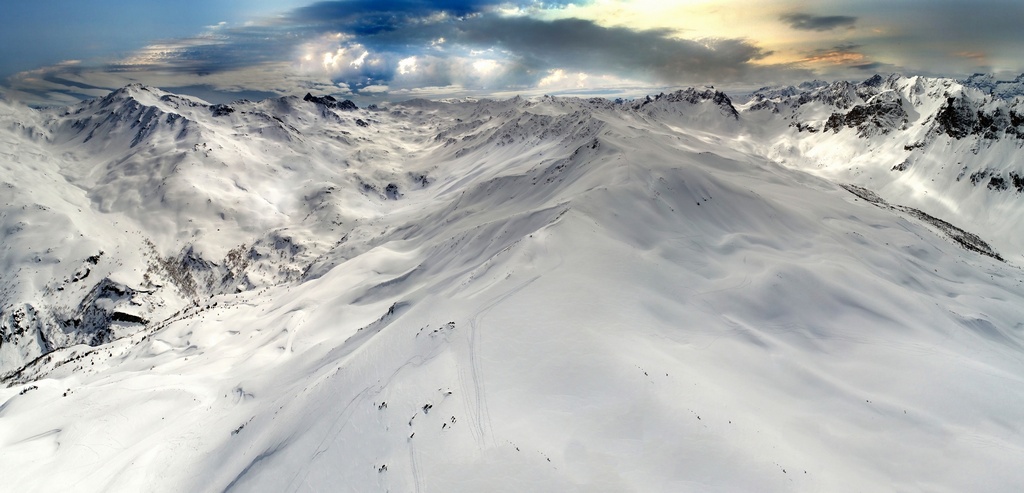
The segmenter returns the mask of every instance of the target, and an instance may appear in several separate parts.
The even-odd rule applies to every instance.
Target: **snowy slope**
[[[111,322],[120,311],[146,317],[102,340],[56,350],[30,364],[32,340],[6,335],[1,350],[9,387],[0,391],[0,471],[12,491],[226,491],[1011,491],[1024,480],[1024,364],[1022,338],[1024,275],[1004,249],[1007,263],[962,247],[948,229],[907,207],[919,203],[838,184],[806,172],[817,148],[768,110],[736,109],[720,92],[690,90],[628,103],[558,98],[445,103],[416,100],[376,110],[342,108],[297,98],[233,103],[229,109],[135,85],[65,111],[3,110],[4,222],[5,304],[59,315],[105,278],[127,293],[89,302]],[[836,106],[836,98],[795,108],[802,118],[824,125]],[[819,145],[860,145],[846,126]],[[945,219],[996,244],[987,230]],[[82,334],[61,325],[39,333]],[[71,281],[84,264],[89,277]]]
[[[38,113],[24,107],[7,113],[9,132],[3,133],[5,181],[13,196],[3,214],[8,271],[23,271],[4,279],[2,311],[7,339],[0,349],[0,371],[7,373],[49,350],[78,342],[101,343],[139,328],[134,322],[122,331],[108,327],[117,312],[154,323],[217,293],[243,291],[300,278],[303,269],[344,235],[367,235],[359,221],[377,214],[391,179],[407,187],[413,180],[396,169],[404,151],[376,130],[358,126],[319,105],[293,98],[245,104],[237,111],[135,85],[75,107]],[[111,283],[114,293],[85,296],[100,281]],[[354,168],[351,162],[369,161],[373,164]],[[355,191],[334,199],[335,190]],[[336,126],[319,129],[328,118]]]
[[[911,206],[955,224],[966,225],[1016,261],[1024,260],[1024,229],[1006,227],[1024,222],[1024,207],[1020,207],[1024,189],[1024,162],[1019,158],[1024,147],[1024,86],[1020,80],[998,82],[990,77],[974,76],[964,81],[893,75],[887,77],[875,76],[861,83],[839,82],[790,88],[770,88],[756,92],[752,100],[743,107],[751,137],[751,151],[842,183],[852,183],[871,189],[886,199]]]

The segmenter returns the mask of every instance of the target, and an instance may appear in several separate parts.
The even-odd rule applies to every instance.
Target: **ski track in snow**
[[[373,386],[367,387],[350,400],[336,414],[333,410],[329,413],[335,415],[327,431],[317,445],[310,459],[314,459],[328,450],[333,444],[329,443],[337,437],[345,427],[349,425],[351,416],[357,404],[365,404],[368,398],[380,395],[399,374],[407,369],[419,367],[428,362],[444,350],[442,345],[435,349],[434,353],[422,356],[416,355],[397,368],[387,377],[379,381]],[[410,445],[410,463],[413,469],[413,478],[416,485],[420,483],[418,472],[416,471],[414,450]],[[297,484],[301,472],[296,472],[289,484],[287,491],[299,491]],[[345,367],[344,360],[337,368],[333,375],[341,374]],[[303,476],[301,483],[306,483],[306,476]],[[303,467],[302,471],[308,474],[309,470]]]
[[[482,363],[479,355],[481,342],[480,323],[484,316],[495,307],[511,298],[537,280],[539,276],[527,281],[485,305],[470,318],[470,328],[468,332],[468,356],[469,362],[468,371],[460,371],[460,380],[464,394],[473,396],[473,404],[465,408],[473,423],[474,436],[480,448],[495,447],[497,442],[494,433],[487,404],[486,391],[482,374]],[[469,373],[468,379],[465,373]]]
[[[415,488],[415,492],[419,493],[423,491],[423,487],[419,467],[417,464],[417,457],[416,447],[414,444],[410,444],[409,449],[409,458],[411,466],[412,476],[412,481]]]

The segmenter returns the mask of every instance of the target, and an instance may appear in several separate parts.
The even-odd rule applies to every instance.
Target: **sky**
[[[91,0],[6,1],[0,19],[0,95],[32,104],[63,104],[101,95],[134,81],[219,102],[279,95],[333,94],[365,101],[455,97],[495,97],[548,94],[632,97],[682,87],[710,85],[732,91],[818,79],[863,80],[876,73],[961,77],[980,72],[1010,78],[1024,71],[1024,2],[1017,0],[843,0],[821,1],[775,0],[581,0],[577,1],[487,0],[352,0],[312,2],[308,0]]]

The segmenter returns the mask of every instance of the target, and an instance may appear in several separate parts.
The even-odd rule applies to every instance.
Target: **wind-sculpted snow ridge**
[[[986,242],[976,235],[963,230],[947,222],[929,215],[919,210],[899,205],[889,204],[871,191],[855,185],[841,185],[852,193],[880,207],[902,212],[919,219],[933,226],[964,248],[993,258],[1000,261],[1005,260],[996,252]]]
[[[1024,281],[1009,233],[987,228],[982,212],[940,215],[897,189],[916,173],[992,160],[1016,141],[1004,134],[974,155],[968,149],[985,136],[951,137],[937,119],[951,90],[973,104],[974,93],[953,81],[894,77],[857,84],[812,83],[767,91],[742,106],[714,89],[693,89],[632,101],[556,98],[436,102],[420,100],[365,109],[315,95],[216,105],[138,85],[62,110],[33,110],[0,101],[0,183],[3,188],[0,364],[7,388],[0,390],[0,454],[5,488],[17,491],[267,491],[1009,491],[1024,481],[1024,346],[1021,333]],[[940,201],[981,194],[1014,222],[1017,210],[1005,193],[955,180],[927,190]],[[908,139],[926,144],[906,151],[919,159],[907,170],[871,169]],[[959,149],[962,165],[940,161],[942,148]],[[843,157],[860,172],[834,172]]]

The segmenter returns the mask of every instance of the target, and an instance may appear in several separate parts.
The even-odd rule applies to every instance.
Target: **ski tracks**
[[[410,459],[410,467],[412,476],[414,491],[417,493],[421,493],[423,490],[422,480],[418,465],[417,456],[415,449],[415,444],[410,443],[409,449]]]
[[[501,295],[486,305],[469,320],[469,331],[467,335],[469,365],[460,365],[459,370],[460,386],[465,396],[463,400],[466,413],[470,422],[470,430],[481,450],[488,446],[495,446],[493,429],[488,409],[480,352],[481,337],[480,322],[486,314],[498,305],[515,295],[538,279],[539,275],[532,278],[506,293]]]

